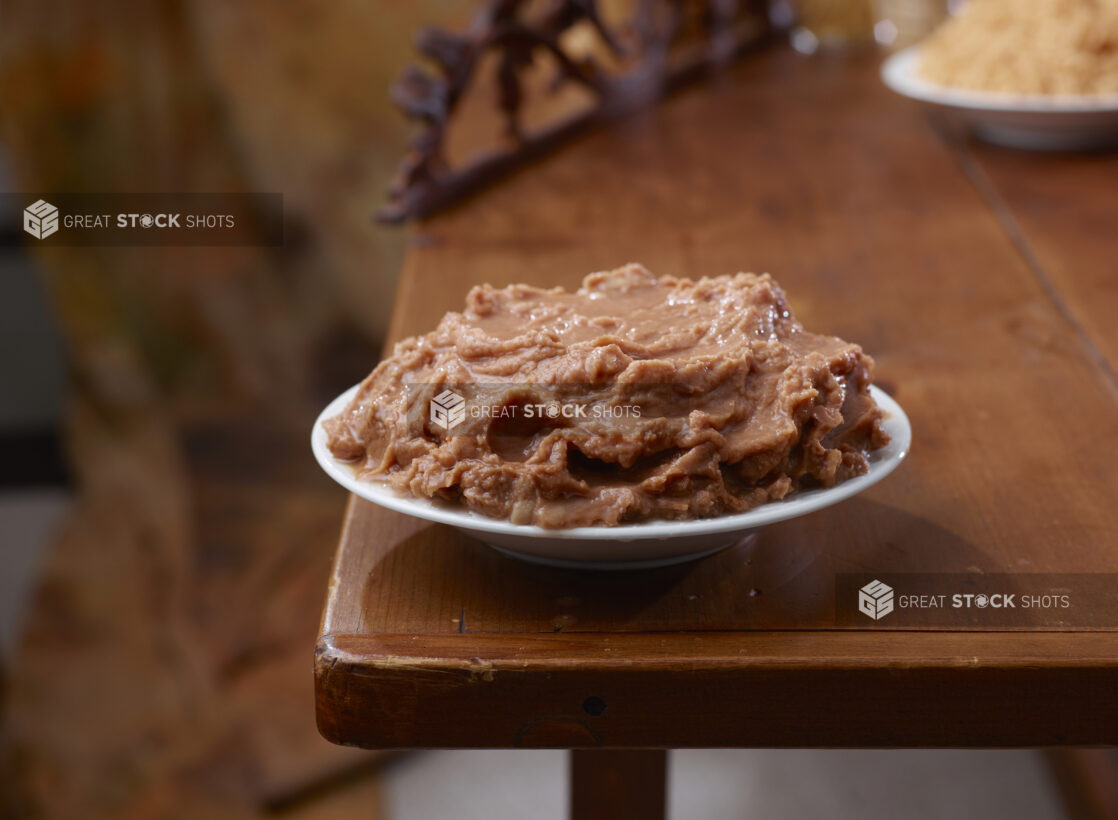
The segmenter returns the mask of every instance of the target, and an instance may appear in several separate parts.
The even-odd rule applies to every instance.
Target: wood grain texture
[[[1115,365],[1118,360],[1118,325],[1113,318],[1118,302],[1118,234],[1113,227],[1118,216],[1118,153],[1104,155],[1034,154],[975,144],[964,149],[972,163],[977,184],[986,190],[993,206],[999,210],[1008,230],[1016,239],[1042,285],[1050,290],[1072,326],[1078,329],[1118,389]]]
[[[875,747],[1036,746],[1113,744],[1118,708],[1111,694],[1118,670],[1112,635],[929,634],[732,632],[728,633],[493,635],[348,635],[322,639],[318,653],[319,729],[329,740],[367,746],[622,748],[627,747]],[[597,715],[586,709],[587,698],[600,699],[607,707]]]
[[[1005,206],[979,183],[970,151],[879,85],[873,60],[804,59],[776,49],[743,63],[716,80],[596,135],[427,224],[412,238],[394,311],[392,338],[426,331],[477,282],[576,286],[584,274],[636,259],[654,271],[695,277],[743,270],[770,271],[782,282],[805,326],[858,341],[876,358],[878,381],[899,399],[914,423],[914,452],[897,474],[853,501],[764,530],[752,551],[733,549],[686,567],[623,575],[548,571],[512,561],[453,531],[351,501],[316,658],[319,727],[333,741],[374,747],[470,746],[664,747],[669,746],[1024,746],[1118,743],[1118,712],[1106,692],[1118,683],[1118,632],[835,631],[835,573],[953,572],[958,573],[1118,572],[1118,461],[1118,405],[1103,335],[1087,320],[1092,277],[1106,271],[1103,243],[1065,252],[1062,277],[1045,278],[1007,222]],[[1078,186],[1055,183],[1043,193],[1076,208]],[[1101,623],[1118,627],[1118,600],[1097,602]],[[581,710],[591,695],[610,704],[598,718]],[[1014,192],[1021,213],[1041,193]],[[1054,231],[1045,242],[1057,249],[1074,238]]]

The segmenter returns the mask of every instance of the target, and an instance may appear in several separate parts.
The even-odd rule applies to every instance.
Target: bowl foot
[[[508,557],[534,564],[562,569],[623,571],[661,568],[702,559],[715,554],[729,547],[739,545],[752,545],[757,537],[757,532],[752,532],[742,537],[734,537],[712,548],[705,548],[696,552],[680,554],[657,559],[626,561],[606,561],[570,560],[524,553],[486,542],[488,546]]]

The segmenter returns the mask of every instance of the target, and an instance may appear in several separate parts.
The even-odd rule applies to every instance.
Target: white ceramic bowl
[[[744,513],[690,521],[656,521],[611,527],[585,527],[557,530],[517,524],[399,494],[384,484],[357,480],[351,464],[334,458],[328,450],[324,420],[340,413],[358,391],[356,385],[332,401],[317,418],[312,433],[312,446],[316,459],[329,476],[355,495],[397,512],[452,526],[506,554],[538,563],[581,569],[635,569],[667,565],[703,557],[752,537],[763,526],[823,509],[853,496],[883,479],[899,465],[911,446],[911,428],[906,414],[893,399],[875,386],[870,388],[876,402],[889,414],[883,425],[891,437],[890,444],[871,453],[869,473],[846,481],[833,488],[804,491],[778,502],[769,503]]]
[[[967,124],[976,135],[989,142],[1021,149],[1064,151],[1104,149],[1118,145],[1118,95],[1019,95],[956,89],[934,84],[920,78],[916,72],[919,59],[918,47],[911,47],[890,56],[881,66],[881,77],[886,86],[901,95],[947,111]]]

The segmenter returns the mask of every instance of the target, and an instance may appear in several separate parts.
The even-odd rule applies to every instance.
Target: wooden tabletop
[[[319,729],[332,741],[371,747],[1024,746],[1118,744],[1118,591],[1104,575],[1118,569],[1118,157],[1029,154],[981,146],[880,86],[873,58],[803,58],[777,48],[746,60],[713,80],[591,136],[419,228],[408,253],[396,300],[392,339],[427,331],[478,282],[576,286],[585,273],[637,260],[657,272],[695,277],[743,270],[774,273],[806,327],[857,341],[877,360],[877,381],[904,405],[915,431],[911,456],[891,478],[843,505],[766,528],[752,549],[735,548],[693,564],[636,573],[582,573],[541,568],[509,559],[454,531],[350,500],[316,656]],[[1020,585],[1049,573],[1077,573],[1088,585],[1071,620],[1043,613],[1014,626],[978,616],[955,624],[855,617],[854,603],[835,593],[843,577],[917,578],[932,584],[999,574]]]

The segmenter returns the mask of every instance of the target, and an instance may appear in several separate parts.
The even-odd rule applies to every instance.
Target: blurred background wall
[[[412,56],[411,33],[422,22],[460,23],[471,4],[464,0],[239,2],[156,0],[5,0],[0,3],[0,182],[4,191],[280,192],[284,197],[286,243],[283,248],[41,248],[0,258],[0,432],[8,458],[0,499],[0,619],[5,631],[0,817],[251,817],[371,764],[372,756],[327,745],[313,727],[310,654],[344,499],[315,468],[304,445],[311,421],[323,401],[370,370],[382,341],[405,235],[372,222],[407,135],[407,126],[386,98],[389,82]],[[32,472],[52,458],[59,464],[32,481]]]

